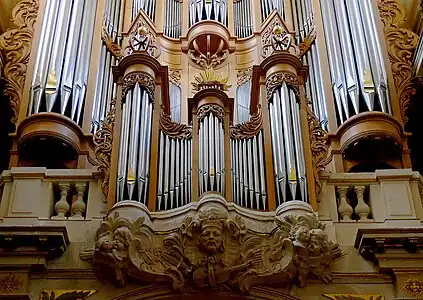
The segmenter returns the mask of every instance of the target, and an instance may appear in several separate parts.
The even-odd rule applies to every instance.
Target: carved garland
[[[108,34],[107,29],[105,26],[103,26],[101,36],[102,40],[104,43],[106,47],[110,52],[117,60],[121,60],[122,58],[122,50],[120,46],[118,44],[114,43],[113,38]]]
[[[100,128],[94,135],[93,139],[95,146],[94,150],[98,165],[99,171],[103,172],[105,176],[102,185],[102,190],[107,199],[109,188],[110,169],[111,163],[111,159],[113,136],[113,132],[115,123],[116,107],[116,100],[115,98],[111,100],[109,112],[107,114],[105,119],[101,121]]]
[[[197,112],[197,117],[200,123],[201,122],[202,122],[207,115],[212,114],[216,117],[224,124],[224,122],[225,112],[223,108],[218,105],[205,105],[201,107],[200,107]]]
[[[160,119],[159,121],[161,130],[169,137],[171,138],[182,139],[191,139],[192,137],[192,127],[184,124],[177,123],[172,121],[171,116],[164,111],[163,106],[162,107]]]
[[[251,138],[257,135],[262,128],[263,121],[262,114],[261,105],[258,105],[258,108],[257,113],[253,114],[247,122],[240,124],[231,127],[230,131],[230,135],[232,139],[236,139],[238,140]]]
[[[4,94],[10,98],[10,104],[13,111],[12,122],[16,123],[18,118],[19,108],[22,96],[29,58],[31,50],[31,46],[34,30],[34,26],[37,16],[39,5],[37,0],[23,0],[16,5],[12,12],[12,20],[17,28],[8,30],[0,36],[0,49],[5,56],[6,63],[4,67],[5,81],[6,81]]]
[[[137,82],[146,89],[146,90],[150,97],[151,101],[155,102],[154,101],[155,83],[155,82],[154,78],[150,75],[144,72],[134,72],[127,74],[123,79],[123,96],[125,96],[129,90],[135,86]]]
[[[294,92],[298,97],[299,93],[299,81],[297,75],[294,74],[289,72],[280,72],[275,74],[274,74],[267,78],[266,81],[265,85],[267,94],[267,100],[269,101],[273,95],[276,89],[281,86],[284,82],[290,87],[293,89]]]
[[[413,85],[413,70],[412,63],[413,53],[418,43],[419,37],[410,30],[400,27],[405,20],[405,12],[403,7],[395,0],[379,0],[378,5],[381,17],[383,21],[389,56],[395,84],[397,91],[401,111],[401,115],[404,123],[408,122],[408,118],[406,115],[406,111],[409,106],[411,97],[416,93],[416,91]]]

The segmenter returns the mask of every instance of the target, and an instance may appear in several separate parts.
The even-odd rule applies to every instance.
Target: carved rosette
[[[16,5],[12,12],[12,21],[17,28],[8,30],[0,36],[0,50],[3,52],[5,60],[4,72],[6,81],[4,94],[10,98],[10,104],[13,111],[12,122],[16,123],[20,106],[30,53],[32,40],[34,31],[34,26],[37,16],[39,5],[37,0],[23,0]]]
[[[154,102],[155,85],[155,81],[153,77],[147,73],[143,72],[132,72],[124,76],[123,81],[123,96],[125,96],[129,90],[133,88],[138,82],[140,86],[141,86],[145,88],[149,96],[151,101]]]
[[[159,122],[160,124],[160,128],[167,136],[171,138],[182,139],[191,139],[192,137],[192,127],[184,124],[177,123],[172,121],[171,115],[166,113],[162,106],[161,114]]]
[[[329,164],[333,157],[329,155],[328,138],[328,134],[322,127],[317,117],[311,108],[310,103],[306,104],[307,114],[307,119],[309,131],[310,144],[312,155],[313,168],[314,174],[313,174],[316,184],[316,194],[319,195],[322,189],[322,184],[319,176],[319,172],[324,170],[327,165]]]
[[[120,215],[118,208],[102,221],[96,235],[95,248],[93,252],[93,262],[99,275],[112,275],[119,284],[124,285],[129,277],[145,282],[155,283],[160,282],[169,284],[177,291],[194,288],[205,289],[228,289],[249,292],[251,287],[259,285],[299,283],[301,287],[305,285],[308,276],[312,275],[326,282],[331,280],[331,264],[341,253],[338,245],[332,244],[324,230],[324,225],[319,222],[314,214],[310,213],[300,215],[294,214],[275,218],[274,230],[268,234],[259,234],[249,230],[244,221],[238,214],[229,214],[228,207],[221,202],[208,201],[199,204],[196,214],[188,216],[183,220],[178,229],[165,233],[152,231],[145,215],[135,220]]]
[[[113,134],[115,122],[116,108],[116,100],[117,99],[113,98],[110,104],[110,108],[104,120],[101,121],[100,128],[93,136],[94,146],[95,144],[94,150],[99,171],[104,172],[104,177],[102,185],[102,190],[107,199],[109,188],[110,169],[111,163],[112,144],[113,140]]]
[[[122,58],[122,50],[120,46],[114,42],[113,38],[108,34],[107,29],[105,26],[103,26],[101,36],[101,38],[103,42],[106,47],[110,52],[117,60],[121,60]]]
[[[238,70],[237,73],[237,87],[239,87],[249,81],[252,77],[252,73],[253,69],[252,68],[248,68],[246,69]]]
[[[404,123],[408,122],[408,118],[406,115],[406,111],[409,106],[411,97],[416,93],[413,82],[413,65],[412,67],[413,54],[418,44],[419,37],[410,30],[401,27],[405,20],[405,9],[395,0],[379,0],[378,5],[381,17],[384,24],[384,28],[389,56],[395,84],[397,91],[401,111],[401,115]]]
[[[280,87],[283,83],[285,83],[293,90],[296,95],[299,95],[299,81],[298,76],[292,73],[288,72],[278,72],[268,77],[265,84],[267,95],[267,100],[269,101],[273,95],[276,89]]]
[[[263,121],[262,114],[261,105],[258,105],[258,108],[257,113],[253,114],[247,122],[233,126],[231,126],[230,133],[231,138],[239,140],[252,138],[258,134],[262,128]]]
[[[212,113],[213,115],[219,119],[222,123],[223,125],[224,121],[225,113],[224,109],[220,106],[219,105],[215,105],[209,104],[211,105],[205,105],[200,107],[197,112],[197,117],[200,123],[201,122],[202,122],[206,116],[207,116]]]

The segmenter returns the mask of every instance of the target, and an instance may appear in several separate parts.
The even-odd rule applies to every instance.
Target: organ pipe
[[[43,20],[40,39],[42,42],[38,48],[31,88],[29,110],[28,115],[44,112],[54,112],[68,117],[77,123],[81,125],[87,84],[95,15],[97,2],[85,0],[62,1],[58,0],[47,1],[45,14]]]
[[[284,0],[261,0],[262,21],[263,23],[269,15],[275,10],[279,11],[280,15],[284,20],[285,18],[284,12],[285,14]]]
[[[190,22],[189,25],[192,26],[198,22],[205,20],[214,20],[221,23],[227,27],[227,0],[211,0],[213,1],[205,0],[189,0],[189,18]]]
[[[234,18],[235,32],[238,38],[245,38],[253,34],[252,11],[251,12],[252,6],[251,0],[240,0],[235,2],[234,3]]]
[[[179,0],[165,0],[165,12],[164,31],[164,35],[173,38],[179,38],[181,34],[182,14],[182,2]]]
[[[138,14],[140,10],[143,10],[147,15],[153,22],[155,21],[155,17],[156,1],[154,0],[133,0],[132,3],[132,20],[134,20]]]

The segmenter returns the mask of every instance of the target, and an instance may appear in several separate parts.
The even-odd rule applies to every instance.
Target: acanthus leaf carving
[[[298,56],[301,57],[302,57],[308,52],[315,41],[316,39],[316,31],[314,25],[312,29],[306,38],[298,45],[299,51],[300,51]]]
[[[0,50],[4,53],[5,63],[4,70],[6,85],[5,83],[4,95],[10,97],[10,103],[13,113],[12,120],[13,124],[17,122],[20,104],[22,97],[25,79],[27,71],[27,66],[31,50],[31,46],[34,30],[34,26],[37,16],[39,5],[37,0],[22,0],[13,8],[12,15],[12,21],[17,28],[9,29],[0,36]]]
[[[252,68],[248,68],[246,69],[238,70],[237,73],[237,87],[239,87],[250,80],[251,80],[252,76],[252,72],[253,70]]]
[[[122,50],[120,46],[114,42],[113,38],[108,34],[107,29],[105,26],[103,26],[101,36],[102,40],[104,43],[106,47],[110,52],[117,60],[121,60],[122,58]]]
[[[200,107],[197,112],[197,117],[200,123],[201,122],[202,122],[207,115],[212,114],[219,119],[222,124],[224,123],[225,113],[224,109],[220,106],[219,105],[209,104],[210,105],[205,105]]]
[[[300,287],[305,285],[307,277],[312,274],[325,282],[331,281],[331,264],[341,253],[338,246],[330,242],[322,224],[317,219],[315,215],[311,213],[300,215],[287,215],[275,218],[275,228],[270,234],[259,234],[249,230],[243,219],[237,214],[230,214],[227,207],[220,202],[210,201],[199,205],[195,215],[189,215],[181,223],[178,230],[166,233],[154,232],[146,223],[146,217],[131,219],[120,216],[118,210],[112,211],[101,223],[96,235],[96,242],[93,254],[93,264],[103,273],[113,274],[114,279],[120,284],[124,284],[129,277],[145,282],[159,282],[168,283],[177,291],[193,289],[235,290],[248,293],[251,287],[258,285],[299,283]],[[103,272],[107,269],[114,272]]]
[[[177,123],[172,121],[171,115],[165,112],[165,111],[162,105],[162,107],[161,114],[159,122],[160,124],[160,128],[165,134],[171,138],[184,139],[191,139],[192,137],[192,127],[184,124]]]
[[[286,83],[293,91],[296,95],[299,95],[299,81],[298,76],[292,73],[288,72],[279,72],[270,76],[266,79],[265,88],[266,86],[267,100],[269,101],[273,95],[276,89],[280,87],[283,83]]]
[[[406,114],[411,98],[416,92],[413,80],[413,67],[412,62],[414,50],[417,46],[419,37],[410,30],[400,27],[405,20],[405,9],[395,0],[378,0],[378,6],[382,21],[384,24],[384,28],[389,56],[395,84],[399,100],[402,119],[404,123],[408,122],[408,118]]]
[[[252,115],[248,121],[244,123],[238,124],[234,126],[231,126],[230,133],[232,139],[239,139],[237,140],[251,138],[257,135],[262,128],[263,120],[262,114],[261,105],[258,105],[258,108],[256,113]]]
[[[181,84],[181,82],[182,74],[180,70],[170,69],[169,70],[169,75],[168,73],[169,78],[169,82],[170,82],[176,85],[176,86],[180,86]]]
[[[137,72],[132,72],[124,76],[123,81],[123,95],[125,96],[129,90],[133,88],[136,84],[137,83],[141,86],[145,88],[149,96],[151,101],[154,102],[155,85],[155,81],[153,77],[150,75],[144,72],[139,71]]]

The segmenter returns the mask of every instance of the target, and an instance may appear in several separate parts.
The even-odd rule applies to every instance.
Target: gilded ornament
[[[406,112],[409,106],[411,98],[416,92],[413,81],[413,54],[417,46],[419,39],[417,35],[410,30],[401,27],[405,20],[405,9],[395,0],[378,0],[378,6],[381,17],[384,24],[384,28],[389,56],[395,84],[398,96],[402,119],[404,123],[408,122],[408,118]]]
[[[151,29],[146,24],[143,20],[139,20],[136,27],[129,34],[129,45],[125,49],[125,55],[129,55],[135,52],[140,52],[145,53],[150,56],[155,58],[159,57],[161,53],[160,49],[156,45],[156,39],[155,35]]]
[[[1,278],[0,279],[0,293],[9,293],[14,292],[21,288],[24,284],[21,278],[12,273],[9,274]]]
[[[171,138],[182,139],[191,139],[192,137],[192,127],[187,125],[174,122],[172,120],[171,116],[164,111],[163,107],[162,106],[161,114],[159,122],[160,124],[160,128],[165,134]]]
[[[259,133],[262,128],[263,121],[261,105],[258,105],[258,108],[256,113],[250,116],[250,118],[247,122],[233,126],[231,126],[230,133],[231,139],[236,139],[238,140],[251,138],[255,136]]]
[[[315,41],[316,39],[316,32],[314,24],[312,29],[306,38],[298,45],[299,51],[299,57],[302,57],[308,52]]]
[[[407,280],[401,287],[405,292],[411,296],[416,297],[422,296],[423,294],[423,281],[415,278],[411,278]]]
[[[13,8],[12,15],[13,24],[18,28],[8,30],[0,36],[0,49],[4,55],[5,63],[4,69],[5,83],[4,95],[9,97],[12,110],[13,111],[12,122],[16,123],[18,118],[19,108],[22,97],[28,62],[31,50],[31,46],[34,30],[34,26],[37,16],[39,5],[37,0],[22,0]]]
[[[102,40],[106,47],[110,52],[117,60],[121,60],[122,58],[122,50],[120,46],[114,42],[113,38],[108,34],[107,29],[105,26],[103,26],[101,36]]]
[[[199,75],[194,76],[195,81],[190,83],[192,86],[194,91],[198,91],[209,88],[217,88],[226,91],[232,86],[228,84],[228,76],[223,74],[217,75],[214,69],[213,68],[209,68],[202,71],[201,71]]]
[[[288,34],[288,30],[284,27],[282,22],[279,18],[275,17],[272,21],[265,29],[262,33],[261,36],[261,41],[263,49],[262,52],[262,56],[265,57],[269,56],[271,53],[271,49],[267,47],[268,48],[263,48],[267,45],[271,45],[272,41],[272,37],[275,28],[281,29],[277,31],[279,35]]]
[[[354,294],[323,294],[323,296],[333,300],[384,300],[385,298],[383,295],[379,294],[360,295]]]
[[[252,74],[253,68],[249,68],[245,69],[239,70],[237,72],[237,87],[239,87],[245,83],[251,80],[252,76]]]
[[[147,73],[139,71],[137,72],[132,72],[124,76],[123,81],[123,95],[125,96],[129,90],[133,88],[136,84],[137,83],[141,86],[145,88],[149,96],[151,101],[154,102],[155,85],[155,81],[153,77]]]
[[[116,107],[116,100],[117,99],[113,98],[110,104],[109,110],[104,120],[100,124],[100,129],[94,134],[93,138],[94,146],[95,144],[94,150],[99,171],[104,172],[104,177],[102,185],[102,190],[107,199],[109,188],[110,170],[114,127],[115,123]]]

